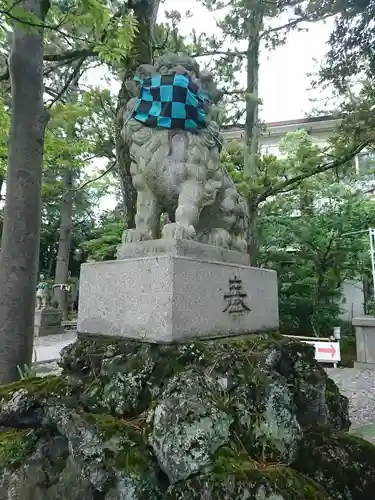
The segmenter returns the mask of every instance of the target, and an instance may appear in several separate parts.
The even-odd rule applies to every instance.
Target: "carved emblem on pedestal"
[[[227,302],[227,304],[223,311],[223,312],[227,312],[230,314],[239,314],[252,310],[244,303],[247,298],[247,293],[243,289],[242,280],[235,276],[233,277],[235,278],[229,279],[229,293],[224,293],[224,298]]]

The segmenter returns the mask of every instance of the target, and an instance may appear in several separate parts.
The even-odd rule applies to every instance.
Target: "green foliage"
[[[231,174],[242,194],[251,200],[256,205],[277,194],[290,192],[300,185],[321,172],[333,170],[337,177],[343,177],[347,172],[348,168],[352,170],[352,153],[351,144],[345,143],[339,143],[335,137],[327,148],[323,149],[313,144],[311,138],[304,129],[286,135],[279,143],[280,156],[265,154],[260,157],[253,175],[249,179],[244,172],[244,145],[236,142],[229,143],[226,150],[222,154],[221,160]],[[336,159],[341,159],[335,168]],[[347,156],[350,161],[345,161]],[[334,160],[330,161],[333,156]]]
[[[352,0],[346,4],[345,10],[339,15],[335,17],[335,21],[334,30],[331,32],[328,43],[330,48],[327,54],[325,62],[320,72],[320,83],[331,83],[341,92],[345,92],[350,89],[350,84],[354,78],[358,77],[362,78],[373,79],[375,72],[375,55],[373,49],[375,42],[375,33],[373,22],[375,15],[375,1]]]
[[[210,67],[218,77],[224,91],[226,112],[224,123],[236,124],[246,116],[252,115],[250,122],[254,122],[254,129],[248,130],[250,140],[259,133],[260,126],[257,114],[257,109],[261,99],[261,93],[258,88],[258,78],[260,41],[267,51],[272,50],[286,43],[289,33],[294,30],[299,30],[303,22],[306,30],[306,23],[313,22],[332,16],[341,8],[340,2],[336,0],[313,0],[305,1],[283,0],[276,2],[270,2],[266,0],[234,0],[227,2],[216,0],[201,0],[202,4],[219,19],[218,26],[221,31],[219,35],[212,37],[193,33],[193,38],[196,54],[214,55],[210,63]],[[246,88],[242,87],[240,74],[244,71],[245,66],[247,73],[247,83]],[[253,106],[247,105],[245,110],[246,98],[253,102]]]
[[[132,11],[126,5],[110,3],[102,0],[80,0],[74,4],[61,0],[52,4],[42,24],[36,17],[25,13],[21,4],[0,0],[0,61],[0,82],[4,80],[5,102],[10,99],[7,84],[7,68],[5,62],[9,52],[8,38],[3,35],[11,30],[14,23],[26,30],[39,29],[43,24],[45,43],[45,64],[44,73],[46,100],[51,116],[45,136],[43,170],[42,199],[42,222],[40,252],[40,272],[51,278],[55,270],[60,220],[61,202],[71,188],[73,196],[73,232],[69,267],[73,276],[78,276],[80,261],[78,251],[83,241],[90,239],[99,201],[109,191],[113,179],[110,175],[94,181],[95,177],[100,177],[114,166],[114,121],[116,104],[109,90],[90,87],[80,88],[82,75],[99,63],[115,64],[125,59],[132,51],[134,38],[137,33],[137,23]],[[9,121],[5,105],[1,101],[0,114],[0,177],[5,170],[7,153],[7,140]],[[67,189],[65,176],[68,170],[72,175],[72,185]]]
[[[331,334],[333,326],[337,324],[342,302],[342,284],[345,279],[361,279],[370,272],[368,233],[367,229],[375,224],[375,202],[363,195],[361,189],[353,188],[358,180],[352,166],[345,164],[339,169],[312,175],[326,161],[327,151],[313,145],[311,139],[304,130],[286,136],[280,143],[281,158],[267,155],[260,158],[256,175],[248,180],[243,177],[243,146],[236,143],[229,144],[227,150],[222,153],[222,160],[239,188],[248,199],[257,201],[256,216],[260,250],[258,263],[278,271],[281,326],[282,333],[317,334]]]
[[[137,30],[137,23],[131,11],[123,8],[114,13],[111,4],[103,0],[78,0],[73,4],[69,4],[62,0],[52,3],[43,24],[37,16],[25,11],[21,2],[11,2],[7,0],[0,0],[0,25],[3,36],[9,26],[5,23],[12,23],[24,29],[36,29],[40,27],[46,27],[47,49],[56,47],[55,38],[60,35],[60,46],[65,45],[70,50],[77,49],[83,51],[82,55],[95,55],[103,62],[117,62],[128,55],[132,48],[132,43]]]
[[[117,246],[121,243],[121,239],[124,228],[124,222],[122,218],[116,213],[104,213],[101,217],[99,223],[92,233],[92,238],[81,245],[87,253],[89,258],[100,261],[107,260],[111,260],[115,258]]]
[[[80,260],[85,257],[79,253],[81,244],[92,237],[91,233],[97,216],[97,206],[101,198],[107,193],[111,186],[112,178],[108,176],[94,182],[91,181],[112,165],[114,156],[112,140],[113,126],[113,98],[107,89],[92,88],[78,94],[74,103],[58,103],[51,109],[51,119],[46,131],[42,193],[42,220],[40,254],[40,272],[49,277],[53,276],[55,270],[59,233],[61,202],[68,189],[64,180],[64,175],[67,169],[71,171],[74,209],[73,216],[73,229],[69,267],[73,277],[79,275]],[[96,162],[103,166],[96,175]]]
[[[270,202],[264,207],[260,221],[262,239],[265,243],[261,252],[262,262],[278,271],[279,276],[280,308],[282,320],[281,331],[286,332],[325,334],[330,333],[337,322],[342,298],[342,284],[345,279],[361,279],[370,271],[368,233],[365,231],[375,223],[375,203],[359,194],[355,195],[348,189],[339,184],[331,184],[332,180],[327,176],[322,175],[309,185],[301,187],[293,193]]]
[[[30,367],[26,365],[22,368],[18,366],[17,365],[17,369],[21,380],[27,379],[34,378],[36,377],[36,373],[35,370]]]

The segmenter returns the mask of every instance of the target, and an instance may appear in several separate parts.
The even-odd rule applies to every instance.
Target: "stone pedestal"
[[[60,311],[57,309],[51,307],[43,309],[35,309],[34,332],[34,336],[37,337],[51,335],[60,334],[64,332],[64,330],[61,324],[62,315]]]
[[[357,356],[357,362],[353,365],[357,368],[375,369],[375,316],[364,316],[362,317],[353,318],[352,324],[355,328]]]
[[[189,241],[171,241],[155,240],[121,246],[119,250],[120,260],[82,264],[81,270],[77,329],[79,335],[94,335],[117,336],[158,343],[189,341],[194,338],[212,338],[245,335],[254,332],[278,330],[278,310],[277,277],[275,272],[248,266],[248,255]]]

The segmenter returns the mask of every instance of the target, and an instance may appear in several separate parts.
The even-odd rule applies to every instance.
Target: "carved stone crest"
[[[229,279],[229,292],[224,294],[224,298],[227,302],[227,304],[223,311],[223,312],[227,312],[230,314],[240,314],[252,310],[246,305],[245,301],[247,298],[247,293],[243,289],[242,280],[235,276],[231,279]]]

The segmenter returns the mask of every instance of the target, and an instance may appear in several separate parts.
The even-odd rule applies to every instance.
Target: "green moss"
[[[147,446],[145,436],[143,432],[143,422],[134,420],[130,421],[125,421],[116,419],[109,415],[100,415],[84,413],[81,415],[89,424],[95,427],[103,439],[106,458],[106,465],[113,466],[118,470],[129,473],[136,473],[140,474],[144,473],[150,469],[151,459]]]
[[[10,431],[2,432],[0,435],[0,468],[16,467],[23,463],[28,456],[34,451],[37,440],[36,434],[29,430],[12,430]]]
[[[121,372],[142,371],[146,359],[155,363],[153,371],[153,379],[163,382],[192,365],[203,367],[215,366],[221,371],[228,369],[234,360],[233,355],[248,359],[259,360],[269,349],[280,348],[285,339],[280,334],[274,333],[253,335],[242,338],[226,339],[211,341],[199,341],[183,344],[162,345],[150,344],[128,340],[117,339],[89,340],[79,340],[64,350],[60,364],[65,374],[83,376],[96,376],[100,373],[103,363],[108,365],[108,360],[119,356],[123,359],[118,361]]]
[[[241,498],[266,498],[270,500],[331,500],[323,488],[311,480],[287,467],[279,466],[256,466],[252,463],[243,463],[240,469],[232,470],[232,463],[228,464],[227,473],[218,475],[214,473],[196,477],[179,484],[170,487],[164,500],[199,500],[204,497],[213,500],[237,500]]]
[[[123,355],[125,360],[127,356],[137,352],[145,343],[127,340],[127,341],[108,338],[102,336],[98,338],[92,338],[85,340],[80,339],[63,349],[59,365],[63,370],[63,375],[86,376],[99,376],[103,360],[107,360],[119,355]]]
[[[3,399],[8,400],[16,392],[23,389],[31,396],[35,397],[36,399],[40,398],[66,395],[71,388],[68,382],[64,378],[57,376],[48,376],[46,377],[37,377],[23,380],[6,385],[0,386],[0,401]]]
[[[307,475],[318,482],[323,484],[334,500],[349,497],[353,500],[368,500],[373,497],[373,489],[375,473],[375,446],[356,436],[340,433],[332,433],[332,429],[328,427],[315,427],[306,432],[300,444],[297,460],[292,465],[295,469]]]
[[[326,403],[330,416],[330,422],[333,428],[337,430],[349,430],[351,423],[348,417],[349,400],[345,396],[341,395],[337,386],[333,380],[329,378],[326,379],[325,398]]]
[[[260,465],[249,457],[247,453],[232,444],[232,446],[224,446],[219,449],[214,460],[212,472],[216,478],[225,477],[229,474],[242,473],[240,472],[246,473],[255,469]]]

